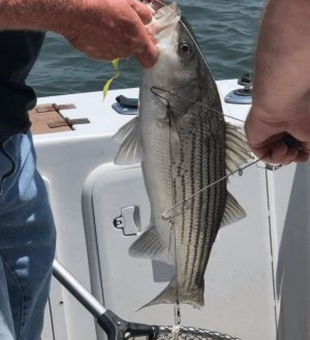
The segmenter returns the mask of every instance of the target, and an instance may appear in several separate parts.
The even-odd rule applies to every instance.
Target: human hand
[[[257,156],[271,163],[280,163],[285,165],[294,162],[304,162],[309,159],[310,149],[310,77],[309,68],[310,50],[308,45],[310,30],[310,10],[309,1],[285,0],[269,0],[266,6],[261,23],[255,54],[255,67],[253,89],[253,105],[246,122],[245,129],[249,146]]]
[[[126,58],[135,55],[137,59],[143,67],[147,68],[152,66],[156,61],[158,53],[154,40],[148,32],[146,26],[152,19],[152,10],[137,0],[86,0],[80,3],[84,7],[75,8],[75,16],[71,16],[72,22],[66,27],[64,32],[61,32],[74,47],[83,52],[91,58],[103,60],[112,60],[116,58]]]
[[[253,104],[245,124],[245,130],[249,146],[259,159],[263,157],[264,161],[271,163],[277,163],[285,165],[295,162],[300,163],[306,162],[309,158],[310,150],[310,111],[305,108],[301,111],[298,110],[299,105],[297,103],[292,109],[285,112],[283,106],[279,112],[273,109],[267,112],[257,105]]]

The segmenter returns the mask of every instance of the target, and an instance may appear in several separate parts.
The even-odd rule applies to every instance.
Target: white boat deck
[[[116,131],[133,116],[118,115],[111,107],[117,95],[123,94],[128,97],[138,97],[138,89],[109,91],[105,102],[100,92],[41,98],[38,103],[74,104],[77,108],[61,111],[62,115],[71,119],[89,118],[90,124],[75,125],[73,131],[36,135],[34,139],[38,157],[38,165],[48,188],[58,232],[57,257],[103,304],[124,319],[151,324],[173,324],[173,306],[155,306],[137,312],[138,308],[150,300],[167,285],[171,272],[169,268],[148,260],[131,259],[126,251],[137,235],[131,235],[148,226],[149,218],[149,206],[139,166],[119,167],[112,164],[118,146],[111,138]],[[293,165],[272,173],[255,166],[245,171],[241,177],[235,176],[230,180],[229,188],[247,212],[247,218],[221,230],[212,252],[206,275],[205,307],[200,310],[187,306],[182,307],[182,324],[215,330],[246,340],[309,338],[308,321],[309,310],[308,277],[309,267],[308,262],[309,222],[307,208],[309,193],[309,165],[297,167]],[[42,339],[49,340],[100,340],[103,332],[97,332],[91,315],[54,280]],[[250,106],[223,103],[224,113],[239,119],[245,119]],[[233,89],[238,87],[236,80],[218,81],[219,90],[222,98]],[[122,213],[130,235],[126,235],[112,224]],[[132,209],[139,210],[140,218],[132,218]]]

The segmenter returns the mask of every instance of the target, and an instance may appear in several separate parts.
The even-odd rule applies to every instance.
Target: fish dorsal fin
[[[171,263],[168,260],[168,251],[166,246],[159,233],[154,225],[152,225],[142,233],[140,237],[130,246],[129,251],[130,256],[138,258],[149,258],[155,260],[162,261],[167,263]]]
[[[142,146],[140,130],[138,116],[131,120],[121,127],[118,131],[112,138],[117,141],[121,142],[117,155],[114,161],[116,165],[117,164],[122,165],[126,165],[133,164],[141,162],[142,156]]]
[[[236,126],[232,125],[233,124],[226,123],[226,167],[227,175],[239,169],[241,165],[248,162],[251,158],[250,154],[248,150],[246,141],[245,137],[242,133],[238,131]]]
[[[221,224],[221,227],[231,224],[245,217],[246,217],[246,213],[244,210],[233,196],[233,195],[228,192],[227,195],[225,210],[223,216]]]

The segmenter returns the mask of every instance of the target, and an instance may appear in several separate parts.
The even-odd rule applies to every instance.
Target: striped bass
[[[164,261],[175,266],[174,276],[167,288],[147,305],[180,302],[199,307],[204,305],[204,275],[212,247],[220,227],[245,217],[245,212],[235,199],[227,190],[227,181],[223,180],[205,190],[200,190],[222,178],[248,160],[249,156],[242,136],[233,125],[225,123],[218,91],[210,70],[189,25],[181,17],[180,11],[176,3],[158,9],[149,28],[156,39],[160,57],[151,69],[144,70],[141,81],[139,101],[139,115],[121,128],[115,137],[122,142],[115,163],[120,164],[130,164],[141,162],[144,180],[151,206],[151,218],[150,225],[130,247],[130,254],[135,257],[143,257]],[[163,218],[168,211],[172,218]],[[168,99],[168,93],[174,93],[179,96],[170,95]],[[195,195],[189,201],[185,198]]]

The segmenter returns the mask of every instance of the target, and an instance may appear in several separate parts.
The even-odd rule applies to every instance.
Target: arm
[[[89,56],[96,59],[103,59],[126,58],[133,54],[144,67],[151,67],[157,58],[157,50],[153,41],[144,25],[151,21],[152,12],[143,4],[136,0],[14,0],[0,0],[0,29],[32,29],[52,31],[65,36],[72,45]]]
[[[270,0],[266,8],[262,22],[257,45],[254,82],[253,89],[253,105],[246,122],[245,128],[249,145],[258,157],[262,157],[268,154],[265,160],[274,163],[287,164],[291,162],[303,162],[308,160],[310,151],[310,28],[310,0]],[[289,134],[302,143],[300,149],[288,146],[282,139]]]

